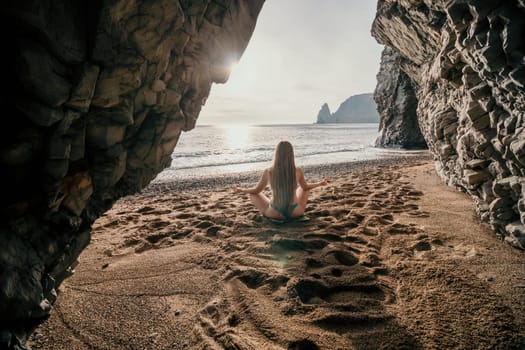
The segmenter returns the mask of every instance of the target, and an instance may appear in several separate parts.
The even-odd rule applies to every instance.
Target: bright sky
[[[370,31],[376,8],[376,0],[266,0],[258,19],[256,27],[250,42],[239,63],[234,67],[227,84],[213,84],[210,95],[200,114],[197,125],[216,124],[246,124],[313,123],[322,104],[326,101],[334,112],[342,102],[352,95],[374,91],[382,48],[371,36]]]

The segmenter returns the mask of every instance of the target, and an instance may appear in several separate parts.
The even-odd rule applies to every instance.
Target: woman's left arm
[[[298,181],[299,185],[304,189],[302,190],[308,191],[321,186],[325,186],[328,184],[328,180],[326,176],[322,178],[324,179],[323,180],[315,183],[307,183],[304,176],[304,172],[300,169],[298,167],[299,172],[298,173]]]
[[[327,186],[328,182],[328,178],[326,176],[322,178],[324,179],[320,181],[309,185],[311,189],[322,186]]]
[[[255,187],[251,188],[242,188],[235,186],[232,189],[234,193],[238,193],[257,194],[261,192],[262,192],[267,185],[269,179],[268,170],[266,169],[263,173],[258,183]]]

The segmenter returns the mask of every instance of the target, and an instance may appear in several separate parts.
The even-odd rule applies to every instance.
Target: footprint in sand
[[[351,331],[355,326],[376,328],[377,325],[390,319],[390,316],[382,310],[382,303],[387,300],[387,296],[384,290],[373,280],[365,282],[354,283],[344,282],[331,286],[331,285],[317,279],[300,279],[288,287],[288,295],[291,297],[297,297],[299,302],[304,305],[314,307],[314,311],[305,316],[306,320],[321,327],[326,327],[332,330],[339,329],[347,331]]]
[[[255,289],[263,285],[268,278],[268,274],[263,272],[251,269],[247,270],[241,270],[237,269],[228,274],[225,280],[229,280],[235,277],[245,284],[249,289]]]
[[[337,250],[330,250],[326,252],[321,256],[322,260],[326,264],[335,265],[339,265],[339,264],[347,266],[351,266],[357,264],[359,261],[359,259],[349,252],[342,250],[335,249]]]
[[[407,234],[411,235],[412,234],[417,234],[419,231],[416,227],[399,223],[395,223],[389,226],[386,230],[388,233],[392,235]]]
[[[144,228],[151,229],[159,229],[164,228],[172,224],[170,222],[159,219],[155,219],[151,221],[149,221],[145,226],[144,224]]]
[[[181,213],[176,215],[175,218],[180,219],[187,219],[193,217],[193,214],[191,213],[183,212]]]
[[[363,236],[350,234],[343,237],[343,238],[345,242],[361,244],[365,245],[369,242],[362,237]]]
[[[170,237],[175,240],[181,239],[190,235],[193,231],[194,230],[187,228],[189,229],[183,229],[183,230],[172,233]]]
[[[369,267],[374,267],[381,266],[381,264],[380,259],[378,255],[374,253],[366,253],[360,256],[360,258],[359,263],[364,266]]]
[[[340,235],[327,233],[309,233],[304,235],[305,240],[306,239],[321,239],[334,242],[339,242],[343,240],[343,239]]]

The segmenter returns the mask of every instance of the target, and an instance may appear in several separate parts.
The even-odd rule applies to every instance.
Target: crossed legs
[[[298,217],[304,215],[304,214],[308,199],[309,191],[303,189],[302,187],[298,187],[296,191],[297,202],[297,206],[290,215],[290,216],[294,217]]]
[[[270,200],[262,192],[257,194],[250,194],[250,200],[253,205],[259,210],[262,215],[267,217],[280,219],[283,218],[283,215],[274,209],[269,206]],[[309,192],[299,187],[296,191],[297,202],[297,206],[290,214],[291,217],[298,217],[303,215],[307,204]]]
[[[270,199],[263,194],[264,193],[259,193],[257,194],[251,194],[249,195],[251,203],[260,211],[262,215],[265,215],[266,211],[269,207]]]

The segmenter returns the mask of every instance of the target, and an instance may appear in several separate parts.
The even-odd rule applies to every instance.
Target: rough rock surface
[[[379,116],[376,104],[371,93],[362,94],[354,95],[345,100],[334,113],[330,113],[329,106],[325,103],[322,107],[317,118],[317,123],[379,123]]]
[[[400,58],[396,51],[387,46],[383,51],[381,59],[380,71],[377,76],[377,85],[374,93],[374,97],[380,116],[379,134],[376,140],[376,146],[381,147],[398,147],[410,149],[416,149],[427,148],[426,142],[420,130],[416,112],[418,100],[412,87],[411,79],[400,68],[399,64]]]
[[[230,64],[239,58],[248,43],[264,0],[243,1],[239,0],[158,0],[114,1],[8,0],[0,5],[0,34],[8,62],[3,65],[0,107],[10,126],[0,129],[0,169],[2,180],[0,239],[0,348],[23,348],[28,334],[49,313],[57,295],[57,287],[74,269],[76,258],[90,240],[91,224],[120,197],[140,190],[171,162],[171,154],[182,130],[192,129],[213,83],[224,83],[228,78]]]
[[[381,43],[393,49],[400,56],[397,65],[410,79],[418,101],[417,112],[421,130],[435,159],[438,173],[447,183],[471,194],[476,200],[480,217],[491,224],[496,233],[514,246],[525,250],[525,43],[523,39],[525,32],[525,3],[521,0],[496,1],[452,0],[380,0],[372,31],[373,36]]]

